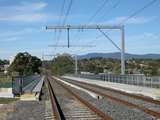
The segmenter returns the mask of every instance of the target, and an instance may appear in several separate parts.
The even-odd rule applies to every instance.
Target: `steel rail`
[[[152,110],[149,109],[142,106],[137,105],[133,103],[129,102],[125,100],[120,99],[107,94],[102,93],[94,89],[92,89],[82,85],[82,82],[81,85],[74,82],[75,83],[67,81],[68,82],[72,84],[76,85],[80,87],[90,91],[100,95],[110,99],[116,102],[117,104],[117,102],[128,106],[129,107],[137,108],[137,109],[141,110],[146,113],[154,117],[159,118],[160,118],[160,113],[156,111]],[[87,85],[86,82],[85,85]],[[78,82],[77,80],[76,82]]]
[[[79,81],[76,81],[76,82],[88,85],[94,87],[109,91],[117,93],[123,95],[133,98],[145,101],[151,103],[155,104],[160,105],[160,101],[159,100],[155,100],[151,98],[137,95],[125,92],[116,90],[116,89],[109,88],[105,87],[92,84]],[[73,80],[69,79],[70,80],[74,82]]]
[[[58,84],[64,88],[70,93],[79,101],[87,107],[92,111],[98,115],[100,117],[105,120],[112,120],[112,118],[108,115],[101,111],[86,100],[85,100],[70,89],[68,86],[61,82],[55,79],[54,79],[57,84]]]
[[[49,80],[49,78],[47,78],[47,80],[48,86],[47,84],[48,88],[48,89],[50,96],[52,106],[53,114],[55,114],[55,119],[58,120],[62,120],[63,119],[64,120],[65,119],[63,114],[60,109],[60,107],[57,102],[57,100],[54,93],[53,89]]]

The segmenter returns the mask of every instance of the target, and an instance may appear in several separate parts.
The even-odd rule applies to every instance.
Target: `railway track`
[[[66,120],[64,119],[71,120],[107,120],[112,120],[112,118],[101,111],[94,106],[92,104],[85,100],[74,92],[67,86],[63,83],[55,80],[52,78],[48,77],[47,83],[48,81],[48,87],[52,104],[52,106],[53,112],[55,116],[54,119],[57,120]]]
[[[140,96],[133,95],[133,96],[130,94],[122,92],[119,91],[106,88],[91,84],[78,81],[70,80],[65,79],[65,81],[80,87],[93,92],[102,96],[105,98],[110,99],[121,104],[123,104],[131,108],[135,108],[140,110],[152,116],[153,116],[154,119],[160,119],[160,114],[159,109],[160,111],[160,106],[159,101],[153,100],[149,98],[147,98]],[[129,98],[125,99],[123,98],[127,97]],[[148,106],[145,105],[149,105],[149,109]],[[134,98],[134,102],[133,100]]]

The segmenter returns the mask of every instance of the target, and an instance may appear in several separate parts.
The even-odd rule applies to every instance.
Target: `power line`
[[[143,7],[139,9],[133,13],[121,22],[119,23],[122,24],[123,24],[133,17],[140,13],[141,12],[145,9],[149,7],[154,4],[157,0],[153,0],[151,1],[143,6]]]
[[[158,0],[152,0],[152,1],[148,3],[141,8],[136,11],[124,20],[121,22],[119,23],[122,24],[123,24],[133,17],[140,13],[141,12],[145,9],[149,7],[157,1]],[[117,7],[120,2],[120,0],[112,7],[113,8]],[[100,35],[96,37],[101,37],[101,35]]]
[[[95,13],[90,17],[89,22],[90,23],[97,15],[104,7],[108,2],[110,0],[104,0],[104,1],[100,7],[99,5],[99,7]]]
[[[96,16],[103,8],[109,1],[110,0],[105,0],[103,3],[91,17],[90,16],[89,22],[91,22]],[[120,0],[119,0],[114,4],[113,5],[107,12],[108,15],[108,12],[112,12],[110,11],[115,8],[120,4]],[[97,39],[103,36],[104,35],[99,35],[95,38]],[[103,15],[102,20],[104,17]],[[106,13],[105,12],[105,14],[106,14]]]
[[[63,0],[62,6],[60,12],[59,21],[58,25],[61,25],[61,20],[63,15],[64,7],[65,9],[65,4],[66,0]],[[58,44],[61,34],[61,30],[59,30],[59,34],[58,35],[56,44]],[[56,52],[56,47],[55,50]]]
[[[59,25],[61,25],[61,19],[63,15],[63,13],[65,6],[66,0],[63,0],[62,6],[60,12],[59,21]]]
[[[65,25],[66,22],[69,14],[72,6],[72,2],[74,1],[70,0],[69,6],[67,10],[66,15],[65,14],[64,20],[62,24],[63,25]]]
[[[106,17],[106,13],[107,14],[117,7],[120,3],[121,0],[119,0],[114,4],[113,5],[108,11],[107,9],[107,11],[101,18],[101,20],[105,18],[103,17]],[[97,36],[96,39],[101,38],[99,37],[103,37],[104,36],[100,34],[100,35]]]
[[[114,4],[112,4],[114,5],[110,7],[107,11],[106,13],[105,11],[105,14],[100,18],[101,20],[105,18],[107,16],[105,15],[109,15],[107,14],[109,13],[119,5],[121,0],[119,0]]]
[[[66,22],[69,14],[72,6],[72,2],[74,1],[70,0],[70,2],[66,13],[62,22],[62,25],[65,25]],[[63,30],[59,30],[59,34],[58,39],[56,45],[58,45],[58,43],[59,43],[62,31]],[[61,13],[63,13],[65,4],[65,0],[64,1],[61,9]],[[56,51],[56,48],[55,49]]]
[[[100,5],[99,7],[93,15],[89,18],[88,23],[88,25],[91,21],[92,23],[92,21],[97,15],[104,7],[109,1],[110,0],[104,0],[102,4],[101,3],[101,7]],[[77,34],[76,33],[75,38],[78,34],[78,31]]]

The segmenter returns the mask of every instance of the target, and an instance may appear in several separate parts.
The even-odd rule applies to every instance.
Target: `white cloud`
[[[14,31],[9,30],[11,31],[1,31],[0,38],[8,37],[19,36],[20,36],[32,33],[38,33],[43,31],[43,29],[39,28],[25,28],[25,29]]]
[[[150,22],[154,20],[155,19],[157,18],[154,16],[150,17],[134,17],[130,19],[125,23],[128,24],[141,24]],[[107,23],[114,24],[118,24],[124,21],[127,17],[125,16],[120,16],[122,17],[117,17],[106,22]]]
[[[22,2],[22,5],[20,6],[13,6],[13,8],[19,11],[36,11],[44,9],[47,5],[47,3],[42,2],[32,3]]]
[[[51,16],[43,13],[28,13],[30,14],[25,13],[27,14],[22,14],[10,15],[6,16],[0,15],[0,21],[14,21],[29,22],[39,22],[49,20],[47,19],[51,18]]]
[[[143,34],[138,34],[130,36],[126,36],[126,48],[128,52],[137,53],[158,53],[160,52],[160,48],[159,43],[160,45],[159,37],[160,39],[160,34],[154,33],[141,33]]]
[[[8,6],[0,7],[0,21],[6,21],[27,22],[44,22],[49,19],[53,18],[54,17],[50,15],[45,12],[44,9],[45,8],[47,7],[47,3],[43,2],[32,3],[22,2],[21,4],[17,5]],[[55,17],[56,19],[56,16]]]
[[[160,34],[152,33],[146,33],[148,32],[140,34],[139,35],[127,36],[128,39],[134,41],[140,41],[142,40],[149,41],[147,40],[152,41],[159,41],[160,35]]]
[[[14,36],[7,36],[5,37],[0,37],[0,43],[4,42],[8,42],[6,43],[10,42],[14,42],[20,40],[20,37]]]
[[[34,11],[38,11],[43,10],[46,6],[47,8],[47,3],[43,2],[38,2],[32,3],[22,2],[18,5],[16,5],[4,6],[0,7],[1,11],[5,11],[3,12],[8,11],[6,12],[10,11],[13,12],[11,11],[18,12],[28,12],[26,11],[30,12],[29,11],[33,12]]]
[[[0,38],[0,42],[12,42],[16,41],[21,40],[24,38],[24,35],[27,35],[35,33],[39,33],[43,31],[43,29],[39,28],[40,29],[36,28],[25,28],[25,29],[17,31],[6,31],[2,32],[1,30]]]
[[[21,39],[19,38],[21,37],[7,37],[9,38],[1,39],[0,42],[13,42]]]

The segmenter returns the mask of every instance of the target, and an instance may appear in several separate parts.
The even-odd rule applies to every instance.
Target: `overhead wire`
[[[127,22],[127,21],[135,16],[141,12],[145,9],[149,7],[154,4],[157,0],[153,0],[151,1],[143,6],[143,7],[139,9],[134,12],[124,20],[121,22],[119,23],[122,24],[123,24]],[[93,18],[94,19],[95,18],[97,14],[101,11],[102,8],[99,8],[95,13],[92,17],[91,15],[91,19],[90,17],[89,22],[91,22]],[[119,0],[112,6],[114,7],[111,7],[110,12],[111,10],[112,9],[113,9],[117,7],[120,3],[120,0]],[[77,51],[79,51],[83,49],[83,48],[79,50]],[[98,39],[100,36],[97,36]],[[106,37],[108,37],[107,35]],[[103,6],[104,6],[104,5],[103,4]],[[104,33],[103,32],[103,34],[104,34]],[[111,39],[111,41],[112,41],[112,40]],[[118,46],[117,47],[118,49]]]
[[[66,14],[62,23],[62,25],[65,25],[66,22],[69,14],[70,13],[73,2],[73,0],[70,0],[70,1]]]
[[[65,8],[65,6],[66,0],[63,0],[62,6],[60,11],[59,22],[59,26],[61,24],[61,20],[63,16],[63,12]]]
[[[109,1],[110,0],[104,0],[102,4],[101,3],[101,7],[100,5],[99,7],[96,11],[90,18],[88,22],[89,23],[93,22],[92,21],[98,14],[105,6]]]
[[[121,0],[119,0],[113,4],[107,11],[107,12],[104,13],[106,14],[102,14],[104,15],[100,17],[101,22],[103,19],[104,21],[104,19],[106,16],[107,15],[112,11],[113,11],[113,9],[117,8],[117,7],[121,2]]]
[[[73,3],[73,0],[70,0],[70,2],[66,12],[67,11],[64,17],[63,18],[62,24],[61,24],[62,26],[65,25],[66,21],[67,21],[68,16],[71,10],[72,4]],[[61,38],[61,33],[62,33],[62,30],[59,30],[59,35],[57,39],[57,43],[56,43],[56,46],[58,46],[59,43],[60,41],[60,38]],[[65,0],[64,1],[61,9],[61,13],[62,13],[60,16],[62,16],[64,10],[64,7],[65,7]],[[62,18],[62,17],[59,17]],[[57,47],[54,47],[57,48]],[[56,50],[56,49],[55,49]]]
[[[121,0],[117,0],[119,1],[115,2],[115,4],[112,4],[114,5],[110,7],[108,11],[107,9],[107,11],[101,18],[100,17],[101,21],[104,20],[105,16],[106,18],[106,14],[107,14],[113,10],[114,9],[120,4]],[[99,35],[95,38],[99,38],[104,36],[101,34]],[[107,33],[106,32],[106,34],[107,34]]]
[[[97,16],[100,11],[101,13],[101,11],[109,1],[110,0],[104,0],[103,2],[98,8],[93,15],[89,18],[88,23],[89,25],[93,20],[96,16]],[[79,51],[84,49],[85,48],[81,48]],[[78,32],[76,35],[77,37]]]
[[[61,25],[61,20],[63,17],[63,13],[65,6],[66,0],[63,0],[61,10],[60,8],[60,13],[58,23],[58,25]],[[56,45],[58,45],[60,37],[62,31],[60,29],[59,32],[57,39]],[[55,47],[54,51],[55,49],[55,53],[57,48],[58,47]],[[58,30],[55,30],[55,36],[57,31]]]
[[[149,7],[154,4],[157,0],[153,0],[151,1],[143,6],[143,7],[139,9],[134,12],[129,16],[118,24],[122,25],[130,19],[132,18],[141,12],[145,9]],[[120,0],[112,7],[115,8],[120,2]],[[104,36],[102,35],[98,35],[100,36],[96,36],[99,37]]]
[[[119,23],[120,25],[126,23],[127,21],[135,16],[141,12],[145,9],[149,7],[154,4],[157,0],[153,0],[151,1],[143,6],[143,7],[139,9],[134,12],[129,16],[125,19],[123,20]]]

